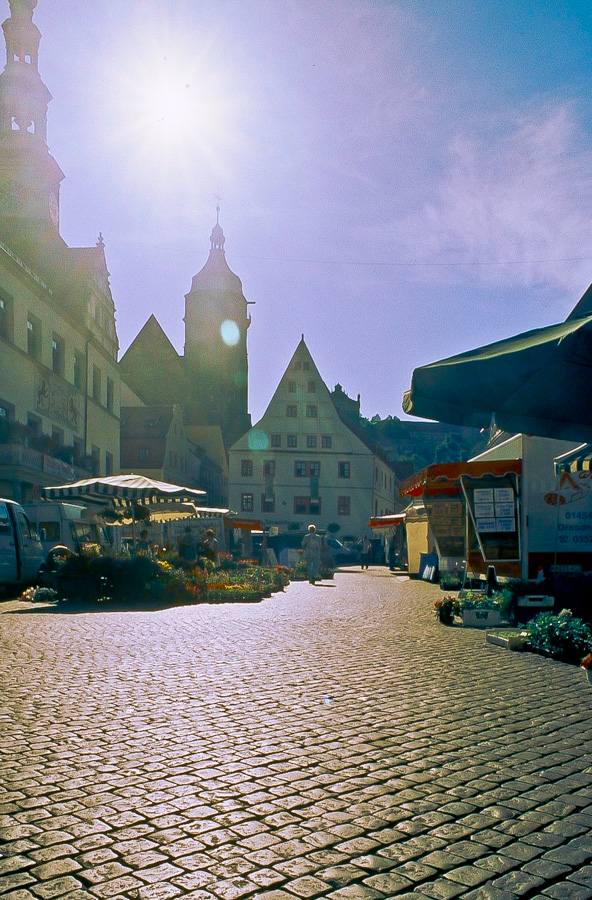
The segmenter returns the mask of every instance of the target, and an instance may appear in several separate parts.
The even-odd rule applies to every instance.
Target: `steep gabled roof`
[[[133,391],[148,405],[170,405],[178,402],[182,394],[183,371],[181,358],[155,317],[151,315],[119,362],[122,377]]]

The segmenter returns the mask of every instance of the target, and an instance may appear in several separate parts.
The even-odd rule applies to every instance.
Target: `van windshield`
[[[0,502],[0,535],[10,535],[12,532],[11,523],[9,517],[8,510],[6,504]]]

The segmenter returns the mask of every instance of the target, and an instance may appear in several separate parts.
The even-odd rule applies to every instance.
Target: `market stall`
[[[429,529],[426,535],[426,553],[435,548],[439,573],[453,573],[466,566],[468,573],[478,577],[485,577],[489,567],[493,565],[499,577],[520,577],[521,550],[520,493],[521,460],[513,459],[434,464],[413,475],[399,485],[400,496],[420,501],[424,508]]]

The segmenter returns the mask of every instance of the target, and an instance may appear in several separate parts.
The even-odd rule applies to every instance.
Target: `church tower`
[[[229,269],[224,252],[225,237],[219,222],[219,207],[217,207],[217,220],[212,232],[209,258],[200,272],[193,278],[191,288],[185,299],[185,347],[184,354],[187,420],[188,424],[203,425],[220,425],[227,448],[249,429],[248,396],[247,331],[251,321],[247,308],[248,303],[243,294],[241,280]]]
[[[50,153],[47,144],[47,109],[52,96],[41,79],[38,68],[38,53],[41,34],[32,19],[37,0],[9,0],[11,15],[2,25],[6,41],[7,57],[5,69],[0,75],[0,219],[7,237],[58,235],[59,219],[59,190],[64,174]]]

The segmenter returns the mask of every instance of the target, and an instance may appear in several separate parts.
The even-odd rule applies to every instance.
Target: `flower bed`
[[[201,560],[192,567],[174,565],[176,560],[155,559],[145,556],[121,558],[101,557],[91,553],[86,555],[74,555],[57,561],[52,570],[45,573],[42,587],[25,592],[22,596],[23,600],[54,600],[64,603],[115,605],[133,608],[142,605],[163,606],[212,602],[257,602],[284,588],[289,582],[289,571],[283,567],[261,567],[250,561],[217,568],[211,561]]]

